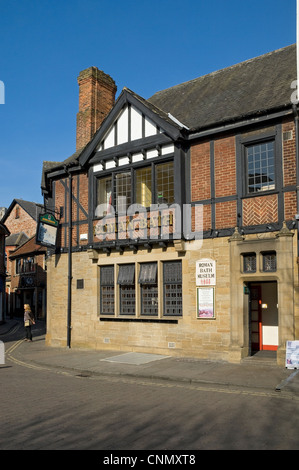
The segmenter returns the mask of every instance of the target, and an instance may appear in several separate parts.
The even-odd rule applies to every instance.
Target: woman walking
[[[31,326],[36,323],[35,322],[34,317],[29,304],[25,304],[24,307],[24,324],[26,331],[26,339],[24,340],[32,342],[32,335]]]

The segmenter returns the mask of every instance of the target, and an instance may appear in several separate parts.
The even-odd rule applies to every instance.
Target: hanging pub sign
[[[37,228],[36,239],[36,243],[49,247],[56,248],[56,243],[58,226],[59,222],[52,214],[45,213],[40,215],[38,224]]]
[[[200,260],[196,262],[196,286],[215,286],[216,284],[216,265],[215,260],[205,258]]]

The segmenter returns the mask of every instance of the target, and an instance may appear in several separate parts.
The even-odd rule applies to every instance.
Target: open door
[[[262,314],[261,307],[262,303],[261,292],[261,285],[254,285],[256,286],[251,286],[250,291],[250,332],[251,350],[252,352],[262,350]]]
[[[277,282],[262,282],[258,283],[250,284],[249,309],[250,316],[249,321],[251,352],[253,353],[262,350],[269,350],[276,351],[278,347],[278,315],[277,292]]]

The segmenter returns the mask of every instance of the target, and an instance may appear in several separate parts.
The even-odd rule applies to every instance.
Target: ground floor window
[[[114,266],[104,266],[100,268],[100,286],[101,293],[100,297],[101,301],[100,308],[101,314],[113,315],[115,311],[115,303],[114,296],[115,298],[114,279]]]
[[[118,264],[100,267],[100,315],[104,315],[145,317],[151,317],[160,318],[174,316],[182,316],[183,312],[182,307],[182,263],[180,259],[173,261],[159,261],[142,263]],[[114,273],[117,273],[116,283],[114,277]]]
[[[275,272],[277,268],[276,265],[276,252],[265,252],[267,253],[263,253],[263,271],[266,272]]]
[[[129,265],[120,265],[119,268],[118,279],[119,291],[120,307],[119,311],[120,315],[134,315],[135,313],[135,267],[134,263]]]
[[[181,261],[174,261],[172,262],[165,262],[163,271],[164,283],[164,314],[178,316],[182,315],[182,276]]]
[[[147,315],[151,315],[158,316],[158,294],[157,271],[157,263],[145,263],[140,266],[139,283],[141,287],[141,314]]]

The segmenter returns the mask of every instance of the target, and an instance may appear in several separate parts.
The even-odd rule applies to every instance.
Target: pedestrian
[[[24,324],[26,331],[26,339],[24,340],[32,342],[32,335],[31,326],[35,324],[34,316],[32,312],[29,304],[25,304],[24,307]]]

